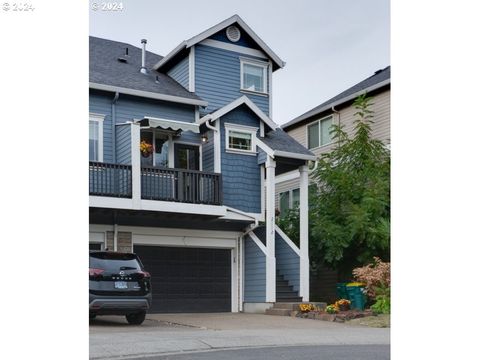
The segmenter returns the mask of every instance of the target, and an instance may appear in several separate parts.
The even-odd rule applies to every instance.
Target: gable
[[[235,42],[228,39],[227,34],[227,28],[222,29],[213,35],[208,38],[210,39],[220,41],[226,43],[245,47],[262,51],[262,50],[249,34],[244,31],[238,23],[235,23],[230,26],[236,26],[240,33],[240,39]]]

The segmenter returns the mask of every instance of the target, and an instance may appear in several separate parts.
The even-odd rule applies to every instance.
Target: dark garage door
[[[153,303],[150,312],[155,313],[196,312],[231,312],[231,251],[223,249],[187,248],[151,246],[140,246],[134,246],[134,250],[140,258],[146,269],[152,276]]]

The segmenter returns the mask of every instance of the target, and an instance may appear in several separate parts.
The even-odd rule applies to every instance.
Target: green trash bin
[[[366,296],[364,293],[364,287],[362,286],[346,286],[347,291],[348,295],[348,298],[351,302],[351,308],[353,309],[362,310],[362,312],[365,308],[366,302]]]
[[[337,298],[340,299],[349,299],[347,291],[346,283],[337,283],[336,286],[337,294]]]

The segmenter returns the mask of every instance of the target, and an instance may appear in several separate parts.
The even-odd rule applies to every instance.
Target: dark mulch
[[[297,317],[304,318],[319,320],[335,322],[343,322],[354,319],[361,318],[369,316],[376,316],[371,310],[366,310],[362,311],[358,310],[349,310],[347,311],[341,311],[336,314],[329,314],[323,311],[298,312],[295,316]]]

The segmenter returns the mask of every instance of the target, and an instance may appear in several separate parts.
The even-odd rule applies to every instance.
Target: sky
[[[285,62],[286,66],[273,73],[273,120],[280,125],[289,121],[370,76],[377,70],[390,65],[390,2],[386,0],[276,0],[241,0],[179,0],[175,1],[151,0],[122,0],[123,11],[93,11],[91,5],[89,30],[90,35],[128,43],[140,47],[140,38],[148,39],[147,49],[160,55],[166,55],[182,41],[190,38],[237,13],[273,51]],[[98,0],[91,3],[102,4]]]

